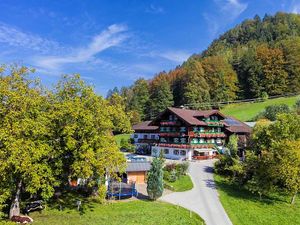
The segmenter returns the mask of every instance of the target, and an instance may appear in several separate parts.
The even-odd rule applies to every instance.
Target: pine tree
[[[163,168],[162,170],[163,165],[163,161],[158,158],[154,158],[152,163],[150,171],[148,173],[147,187],[147,191],[148,195],[151,200],[157,200],[160,196],[161,198],[164,189],[163,182]]]

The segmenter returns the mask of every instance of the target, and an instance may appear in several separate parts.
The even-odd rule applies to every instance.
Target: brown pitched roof
[[[228,116],[224,121],[226,128],[229,132],[236,133],[246,133],[250,134],[252,132],[252,128],[246,124],[235,118],[231,116]]]
[[[185,121],[191,125],[206,125],[206,123],[205,122],[198,119],[195,117],[209,117],[210,115],[217,114],[225,118],[226,117],[217,110],[206,110],[200,111],[196,110],[184,109],[180,108],[168,107],[168,111],[169,110]]]
[[[158,129],[160,127],[156,126],[152,126],[148,125],[152,122],[150,121],[146,121],[139,123],[135,125],[132,126],[133,130],[145,130],[154,131]]]

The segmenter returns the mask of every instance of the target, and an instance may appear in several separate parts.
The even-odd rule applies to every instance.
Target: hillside
[[[249,121],[255,117],[259,112],[263,111],[266,106],[278,104],[286,104],[290,107],[292,107],[296,102],[296,100],[298,100],[300,96],[294,96],[292,97],[270,99],[264,102],[252,103],[248,103],[230,104],[225,107],[220,111],[223,113],[229,116],[233,116],[242,121]]]
[[[161,72],[154,76],[152,80],[139,79],[130,87],[123,87],[119,93],[125,100],[126,109],[134,113],[134,118],[144,120],[151,119],[168,106],[177,106],[186,105],[191,108],[200,109],[203,107],[203,103],[209,103],[213,105],[218,102],[225,102],[240,99],[258,98],[266,94],[270,96],[282,95],[289,93],[300,93],[300,15],[289,13],[278,13],[272,16],[268,14],[262,18],[256,16],[252,19],[245,20],[240,24],[226,32],[217,39],[203,52],[192,56],[180,66],[168,72]]]

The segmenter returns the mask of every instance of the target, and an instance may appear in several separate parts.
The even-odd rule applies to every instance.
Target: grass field
[[[120,135],[116,135],[114,136],[117,143],[120,148],[120,146],[121,139],[129,140],[131,135],[132,134],[118,134]]]
[[[277,104],[288,104],[291,108],[300,97],[299,96],[295,96],[293,97],[280,98],[274,99],[270,99],[264,102],[252,103],[248,103],[230,104],[224,107],[221,111],[224,114],[229,116],[233,116],[242,121],[248,121],[255,117],[258,113],[264,110],[266,106]]]
[[[105,205],[101,205],[96,203],[92,203],[85,207],[81,213],[74,209],[68,209],[61,211],[57,209],[49,209],[45,210],[41,213],[35,212],[30,215],[34,220],[34,224],[39,225],[109,225],[152,225],[156,224],[163,225],[183,225],[181,224],[190,225],[201,225],[203,220],[199,216],[180,207],[161,202],[141,201],[131,201],[129,202],[121,202]]]
[[[167,184],[167,186],[171,187],[172,191],[179,192],[187,191],[192,189],[193,188],[193,184],[191,179],[190,176],[186,175],[185,176],[181,176],[179,179],[172,183],[167,181],[163,181]]]
[[[222,204],[234,225],[300,225],[300,201],[299,196],[296,201],[295,205],[290,205],[289,202],[290,198],[289,198],[284,195],[277,195],[273,197],[268,199],[264,199],[260,201],[258,196],[251,193],[245,190],[241,190],[236,186],[229,183],[225,178],[215,175],[215,179]]]

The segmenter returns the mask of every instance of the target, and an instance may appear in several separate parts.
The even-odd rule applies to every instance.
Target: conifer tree
[[[148,195],[151,200],[157,200],[160,196],[161,198],[164,189],[163,184],[163,168],[162,170],[163,165],[163,161],[159,158],[155,157],[153,160],[150,171],[148,173],[147,187],[147,191]]]

